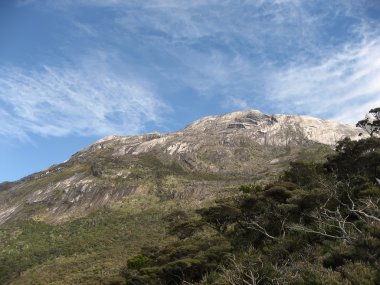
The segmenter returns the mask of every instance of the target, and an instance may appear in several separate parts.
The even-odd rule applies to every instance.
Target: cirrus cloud
[[[274,73],[271,79],[267,81],[267,93],[270,100],[295,112],[300,112],[329,118],[344,122],[354,123],[370,109],[380,105],[380,39],[376,38],[370,41],[364,41],[358,44],[345,46],[343,50],[334,54],[320,62],[316,64],[306,63],[298,63],[285,68]]]
[[[161,120],[161,115],[166,106],[153,92],[139,83],[99,70],[92,72],[84,70],[49,68],[45,66],[42,70],[29,72],[15,68],[0,69],[0,114],[2,121],[0,129],[0,135],[13,136],[24,138],[31,134],[36,134],[44,136],[63,136],[72,134],[83,135],[104,135],[112,133],[127,134],[143,132],[147,123],[159,124]]]

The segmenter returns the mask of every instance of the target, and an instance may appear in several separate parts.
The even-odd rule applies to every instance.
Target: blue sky
[[[303,114],[355,124],[372,107],[380,106],[380,2],[376,0],[302,0],[144,0],[6,0],[0,2],[0,181],[13,180],[63,161],[75,152],[102,137],[110,134],[129,135],[155,131],[166,132],[177,130],[199,117],[245,109],[258,109],[267,113]]]

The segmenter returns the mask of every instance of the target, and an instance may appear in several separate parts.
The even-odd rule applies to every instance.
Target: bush
[[[138,255],[136,256],[131,258],[127,260],[127,265],[129,269],[141,269],[142,267],[146,267],[151,261],[151,259],[143,255]]]

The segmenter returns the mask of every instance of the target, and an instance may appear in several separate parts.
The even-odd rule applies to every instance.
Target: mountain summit
[[[154,133],[135,136],[108,136],[73,155],[68,161],[22,179],[14,183],[0,184],[0,224],[17,219],[35,219],[51,223],[59,223],[85,216],[97,209],[110,206],[114,203],[142,196],[154,197],[160,200],[177,199],[197,203],[207,202],[219,195],[223,195],[223,189],[246,182],[259,181],[270,181],[288,166],[288,161],[315,159],[330,151],[337,141],[345,137],[356,139],[361,130],[352,126],[306,116],[278,115],[268,115],[256,110],[250,110],[221,115],[204,117],[192,123],[180,131],[166,134]]]

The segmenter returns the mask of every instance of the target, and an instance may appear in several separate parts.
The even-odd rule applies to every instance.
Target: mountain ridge
[[[58,223],[84,216],[95,210],[143,193],[166,199],[189,199],[195,201],[206,198],[211,188],[223,181],[225,188],[254,180],[259,181],[268,181],[274,178],[288,166],[288,161],[305,158],[321,156],[317,153],[327,153],[338,140],[347,136],[353,139],[358,139],[360,129],[350,126],[307,116],[277,115],[268,115],[256,110],[248,110],[219,115],[205,117],[195,121],[177,132],[161,134],[156,132],[147,134],[131,136],[108,136],[79,151],[63,162],[9,184],[2,184],[0,198],[0,224],[16,219],[36,219],[52,223]]]

